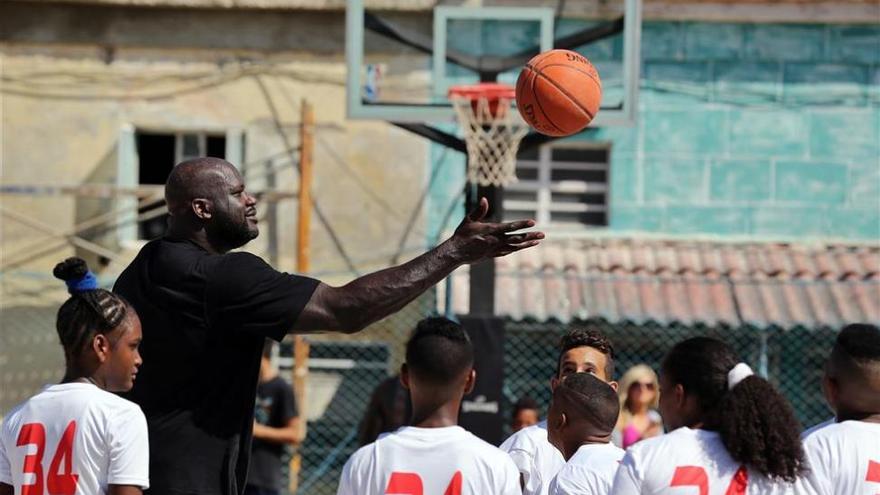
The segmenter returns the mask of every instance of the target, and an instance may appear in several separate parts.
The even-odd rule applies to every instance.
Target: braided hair
[[[664,359],[662,369],[672,383],[679,384],[698,400],[703,422],[716,428],[725,447],[733,459],[771,479],[792,482],[803,474],[807,468],[800,437],[800,426],[790,404],[778,390],[765,379],[752,374],[731,386],[729,374],[739,363],[730,345],[716,339],[707,337],[695,337],[676,344]]]
[[[65,281],[71,296],[59,309],[56,322],[56,329],[68,360],[78,358],[84,349],[92,340],[96,334],[106,334],[111,332],[124,322],[133,309],[122,297],[104,289],[98,288],[94,275],[88,269],[86,262],[82,258],[71,257],[56,265],[53,271],[55,277]]]

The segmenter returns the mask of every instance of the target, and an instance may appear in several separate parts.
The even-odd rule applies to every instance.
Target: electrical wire
[[[342,258],[350,271],[354,274],[359,276],[360,274],[344,247],[340,238],[319,205],[316,197],[312,194],[311,199],[311,203],[315,214],[329,236],[334,247]],[[283,128],[278,111],[265,84],[259,75],[254,75],[253,79],[262,93],[265,101],[272,117],[275,128],[286,149],[291,149],[293,148]],[[301,175],[300,162],[292,159],[296,165],[295,170]]]

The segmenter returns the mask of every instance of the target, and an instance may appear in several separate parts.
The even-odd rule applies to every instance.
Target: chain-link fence
[[[508,323],[506,327],[504,393],[504,412],[508,415],[513,403],[522,396],[530,396],[546,408],[550,399],[549,379],[555,371],[558,340],[571,325],[590,325],[602,331],[612,342],[616,351],[615,378],[619,379],[629,368],[637,364],[646,364],[658,372],[662,358],[677,342],[696,336],[711,336],[725,341],[734,347],[741,360],[751,365],[758,373],[765,373],[769,379],[789,400],[803,426],[811,426],[829,418],[831,413],[822,396],[821,387],[822,368],[836,336],[836,329],[825,328],[813,329],[797,328],[791,329],[742,327],[738,328],[624,323],[614,324],[599,320],[566,325],[555,323]]]
[[[0,418],[14,406],[39,390],[43,385],[60,380],[64,370],[64,356],[55,328],[57,310],[67,297],[62,284],[34,274],[22,272],[12,273],[7,272],[0,275],[0,343]]]
[[[354,335],[327,334],[307,337],[309,344],[308,376],[303,411],[307,420],[307,437],[298,449],[300,469],[297,484],[299,494],[335,494],[342,467],[349,457],[358,447],[358,427],[373,391],[379,383],[396,373],[404,359],[405,343],[418,321],[436,310],[435,293],[432,289],[397,313]],[[283,377],[292,377],[290,370],[293,364],[293,344],[286,340],[281,347],[280,363]]]
[[[555,371],[559,338],[574,325],[590,325],[600,330],[612,340],[617,354],[615,375],[618,379],[631,366],[643,363],[657,370],[663,357],[675,343],[687,338],[700,335],[716,337],[730,343],[744,361],[767,376],[789,398],[803,426],[810,426],[828,418],[831,414],[822,397],[820,384],[823,364],[835,338],[836,329],[717,327],[621,323],[614,323],[598,320],[565,324],[554,322],[507,322],[505,328],[504,384],[502,410],[505,421],[505,436],[510,433],[507,424],[513,404],[523,396],[533,397],[545,411],[550,399],[549,379]],[[355,337],[329,336],[310,338],[308,436],[299,451],[302,457],[298,493],[313,495],[334,494],[342,467],[347,459],[358,448],[358,427],[374,389],[382,380],[395,373],[402,361],[405,342],[418,320],[433,312],[433,295],[429,294],[396,315]],[[282,353],[290,357],[289,345]]]

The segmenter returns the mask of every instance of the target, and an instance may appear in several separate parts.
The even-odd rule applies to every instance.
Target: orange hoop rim
[[[449,88],[448,93],[448,98],[462,98],[474,101],[484,98],[489,101],[496,101],[502,99],[514,100],[515,96],[515,88],[511,85],[500,83],[485,82],[469,85],[457,85]]]

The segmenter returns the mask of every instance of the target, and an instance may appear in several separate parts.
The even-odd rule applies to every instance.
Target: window
[[[184,160],[201,156],[209,156],[225,158],[226,136],[203,133],[158,133],[137,131],[136,136],[136,145],[138,157],[138,185],[163,185],[174,166]],[[162,236],[165,232],[167,221],[167,214],[138,221],[138,239],[147,240]],[[141,205],[138,210],[139,215],[146,213],[165,203],[162,199],[154,203]]]
[[[569,145],[546,145],[520,152],[516,167],[518,182],[507,186],[504,191],[504,216],[506,220],[528,217],[533,218],[541,225],[582,228],[586,226],[607,226],[608,200],[608,179],[610,156],[610,148]]]

